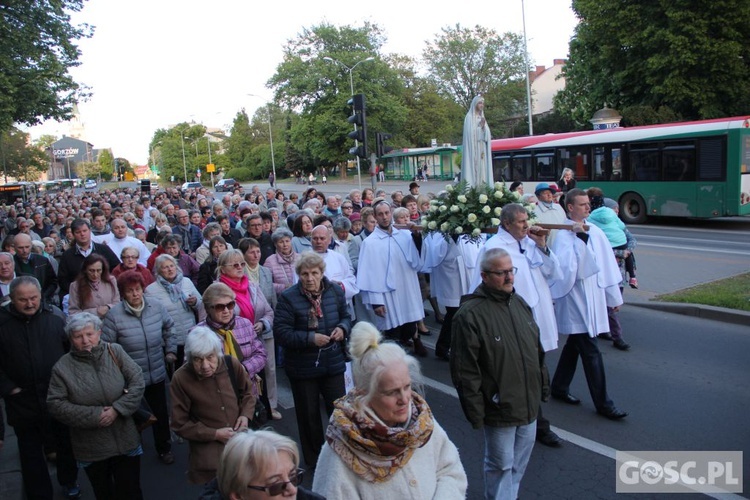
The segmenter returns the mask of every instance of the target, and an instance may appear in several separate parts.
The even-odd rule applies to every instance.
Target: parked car
[[[181,190],[184,194],[187,190],[192,189],[200,189],[203,185],[199,182],[186,182],[181,186]]]
[[[233,191],[236,184],[237,184],[235,180],[230,178],[228,179],[225,178],[217,182],[215,186],[215,192],[229,192]]]
[[[92,179],[89,179],[85,181],[84,188],[87,189],[96,189],[97,185],[96,181]]]

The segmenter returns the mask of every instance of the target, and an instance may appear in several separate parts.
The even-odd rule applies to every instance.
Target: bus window
[[[569,168],[575,173],[575,178],[585,180],[589,179],[589,172],[591,168],[589,164],[590,158],[590,148],[586,147],[572,147],[568,148],[559,148],[559,155],[558,170],[555,176],[557,180],[562,177],[562,172],[565,168]]]
[[[536,168],[536,176],[533,180],[545,180],[552,181],[556,180],[553,162],[554,162],[554,154],[552,150],[547,151],[541,151],[534,154],[534,160]]]
[[[510,156],[506,155],[501,156],[495,156],[493,160],[493,168],[494,180],[497,181],[503,180],[504,181],[511,179],[510,164]]]
[[[709,139],[703,139],[699,140],[699,160],[698,164],[699,170],[698,176],[699,180],[714,181],[720,181],[725,179],[726,163],[724,153],[726,149],[725,141],[721,138],[713,138]]]
[[[670,144],[665,146],[662,151],[663,180],[668,181],[695,181],[695,147],[693,142],[684,143]]]
[[[659,156],[658,145],[651,143],[647,144],[635,144],[631,145],[630,154],[630,176],[632,181],[660,181]]]
[[[594,175],[593,180],[608,180],[608,177],[606,173],[606,152],[604,147],[595,147],[593,151],[593,157]]]
[[[529,154],[515,155],[514,154],[512,162],[512,178],[508,180],[517,181],[529,181],[533,180],[531,157],[530,153]]]
[[[622,149],[618,147],[616,148],[614,147],[611,149],[612,173],[610,180],[615,180],[615,181],[623,179],[622,166]]]

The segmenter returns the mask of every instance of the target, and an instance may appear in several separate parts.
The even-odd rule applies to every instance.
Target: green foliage
[[[542,116],[533,116],[533,130],[535,135],[540,135],[552,133],[561,133],[579,130],[583,130],[583,128],[578,126],[573,120],[555,110]],[[509,136],[514,137],[518,137],[528,135],[528,118],[524,117],[513,126]]]
[[[622,110],[634,106],[647,106],[657,110],[665,106],[682,119],[701,119],[750,113],[750,32],[746,29],[750,22],[750,4],[745,0],[722,0],[711,2],[666,2],[603,0],[573,0],[573,7],[580,20],[570,44],[570,57],[564,68],[566,88],[556,96],[556,108],[582,125],[587,124],[593,113],[605,105]]]
[[[108,180],[113,178],[114,172],[114,159],[109,149],[104,149],[106,150],[101,151],[99,155],[98,162],[100,166],[100,171],[102,179]]]
[[[2,162],[3,174],[6,178],[11,177],[25,181],[35,181],[39,178],[40,174],[48,170],[49,166],[50,158],[43,150],[38,147],[28,145],[28,134],[14,127],[0,133],[0,159]]]
[[[35,142],[34,140],[34,145],[38,147],[43,150],[53,147],[51,146],[59,139],[55,135],[47,134],[42,134]]]
[[[70,13],[80,11],[83,6],[83,0],[60,0],[49,2],[11,0],[2,2],[0,9],[0,60],[0,131],[9,129],[13,123],[37,124],[47,119],[63,120],[72,117],[72,107],[78,100],[87,96],[87,91],[74,81],[68,70],[79,65],[78,58],[80,53],[75,43],[78,39],[90,37],[94,31],[87,25],[74,26],[70,24]]]
[[[237,168],[233,168],[226,173],[225,178],[229,178],[234,179],[241,182],[248,181],[253,179],[253,173],[251,169],[243,167],[239,167]]]
[[[86,179],[92,178],[94,179],[98,178],[101,172],[101,165],[97,162],[78,162],[75,167],[76,172],[79,178]]]
[[[639,126],[682,121],[682,117],[667,106],[662,106],[658,108],[654,108],[650,106],[640,105],[630,106],[621,110],[622,120],[621,125],[626,127],[633,126]]]
[[[127,159],[117,157],[119,158],[115,158],[115,166],[117,167],[117,171],[121,174],[128,172],[134,173],[133,167]]]
[[[526,68],[523,41],[519,34],[508,32],[500,35],[493,30],[478,26],[468,30],[457,23],[454,27],[447,27],[428,44],[422,55],[428,67],[430,79],[434,81],[440,93],[449,96],[467,110],[476,94],[485,96],[489,108],[493,106],[507,113],[517,107],[520,86],[520,98],[525,91],[524,82]],[[488,121],[492,128],[493,123],[488,116]]]

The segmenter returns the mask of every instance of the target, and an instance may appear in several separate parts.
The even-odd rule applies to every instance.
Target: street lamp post
[[[349,74],[350,84],[350,95],[353,96],[354,94],[353,79],[353,71],[358,65],[362,63],[371,61],[375,59],[374,57],[369,57],[365,59],[358,62],[351,67],[349,67],[339,61],[328,56],[324,56],[323,60],[335,63],[341,66],[347,70]],[[362,189],[361,177],[360,164],[360,160],[359,156],[356,156],[356,160],[358,179],[360,192]],[[355,147],[359,147],[357,140],[355,138]],[[354,125],[356,132],[357,128],[356,122]],[[355,114],[353,109],[353,115]]]
[[[180,132],[182,147],[183,166],[184,174],[184,182],[187,183],[187,171],[186,164],[185,149],[183,132],[182,131]]]
[[[272,171],[275,184],[277,181],[275,165],[275,159],[273,142],[271,120],[271,105],[270,101],[266,101],[266,105],[268,116],[269,138],[271,154],[272,166]],[[247,94],[248,96],[257,97],[263,99],[261,96],[253,94]]]
[[[532,111],[531,91],[530,84],[529,65],[527,41],[525,18],[525,13],[524,0],[521,0],[522,8],[522,19],[524,38],[525,65],[526,81],[527,105],[528,110],[529,134],[531,137],[533,134]]]
[[[209,164],[213,164],[212,159],[210,144],[210,134],[206,134],[208,148]],[[211,178],[211,186],[214,186],[214,172],[212,171],[210,172]]]

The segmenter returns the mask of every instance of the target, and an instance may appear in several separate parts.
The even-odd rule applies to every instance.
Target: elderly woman
[[[467,478],[455,446],[434,418],[426,400],[412,389],[420,386],[421,376],[418,362],[395,343],[383,343],[379,331],[370,323],[360,322],[353,328],[350,344],[354,389],[336,403],[332,419],[326,433],[326,442],[321,452],[317,470],[326,473],[316,474],[313,484],[314,491],[328,498],[456,499],[466,497]]]
[[[84,312],[90,312],[104,318],[115,305],[121,301],[120,296],[115,278],[110,275],[108,263],[105,258],[98,254],[92,253],[84,259],[81,270],[76,280],[70,285],[69,294],[68,310],[70,315]]]
[[[285,228],[278,228],[272,235],[272,241],[276,248],[276,252],[268,257],[263,265],[271,271],[274,291],[278,295],[297,282],[297,278],[294,266],[300,255],[295,252],[292,246],[293,233],[289,230]]]
[[[176,260],[170,255],[164,254],[157,257],[154,266],[157,281],[148,286],[145,291],[145,296],[164,305],[168,313],[175,323],[175,330],[177,334],[177,357],[174,367],[178,368],[183,364],[185,339],[187,333],[200,321],[206,318],[201,296],[192,281],[184,278]]]
[[[120,499],[125,500],[143,498],[140,485],[140,457],[143,453],[138,432],[131,416],[138,410],[144,391],[144,381],[141,368],[126,354],[120,345],[100,342],[102,322],[95,314],[83,312],[69,318],[65,329],[71,344],[70,352],[58,360],[53,368],[47,396],[47,407],[50,415],[69,428],[75,457],[86,472],[98,500]]]
[[[210,249],[210,243],[213,238],[221,235],[221,226],[217,223],[213,222],[205,225],[202,231],[203,239],[202,243],[195,252],[195,259],[199,264],[203,264],[206,260],[210,260],[212,256]]]
[[[118,277],[118,286],[124,301],[113,307],[104,319],[102,330],[104,341],[120,344],[126,352],[142,369],[146,387],[144,396],[157,420],[153,428],[155,446],[160,460],[167,465],[174,463],[171,445],[166,397],[166,363],[176,362],[177,338],[174,322],[161,302],[144,297],[144,282],[142,276],[135,271],[127,271]],[[166,356],[162,347],[165,344]]]
[[[245,270],[250,282],[258,285],[271,308],[275,308],[277,301],[277,295],[274,289],[273,279],[271,270],[260,265],[261,251],[259,242],[253,238],[249,237],[239,241],[239,249],[243,254],[246,264]],[[268,402],[271,406],[272,417],[278,421],[283,416],[276,410],[278,402],[276,378],[275,345],[273,331],[269,329],[261,333],[268,356],[268,360],[266,364],[264,381],[267,385]]]
[[[174,431],[189,442],[188,478],[191,483],[204,484],[215,477],[222,451],[227,441],[237,432],[247,429],[254,411],[255,402],[247,372],[241,363],[233,356],[223,356],[221,340],[207,327],[196,327],[188,335],[185,347],[187,361],[175,374],[170,384],[171,408],[171,426]]]
[[[334,400],[344,395],[344,375],[346,358],[344,350],[346,338],[351,328],[351,319],[342,287],[324,278],[325,262],[318,253],[304,252],[295,267],[299,279],[298,283],[281,294],[277,307],[274,327],[275,341],[284,348],[285,369],[290,380],[303,454],[307,464],[314,468],[324,440],[323,425],[320,416],[320,397],[322,394],[328,416],[332,413]]]
[[[259,286],[249,280],[245,269],[247,265],[239,249],[226,250],[218,259],[218,281],[225,284],[237,295],[236,302],[239,311],[238,315],[251,321],[254,326],[256,334],[261,335],[268,329],[272,328],[274,315],[273,309],[269,304]]]
[[[210,257],[205,260],[201,265],[199,269],[198,278],[196,287],[201,294],[214,282],[217,276],[218,260],[219,256],[227,250],[228,246],[223,237],[219,236],[213,236],[209,244]]]
[[[131,270],[136,271],[143,276],[145,285],[148,286],[156,280],[150,270],[138,262],[140,255],[140,253],[138,249],[134,247],[126,247],[122,249],[120,257],[122,262],[112,271],[112,275],[117,279],[123,272]]]
[[[160,213],[155,217],[155,226],[147,232],[147,241],[153,243],[157,243],[156,238],[157,235],[162,228],[167,228],[171,231],[168,220],[167,215]]]
[[[276,498],[295,498],[299,500],[325,500],[321,496],[307,490],[301,486],[305,471],[299,468],[299,453],[296,443],[291,439],[269,430],[238,432],[227,444],[222,455],[216,479],[206,485],[200,497],[201,500],[262,500]]]
[[[167,234],[161,241],[157,250],[151,254],[148,260],[148,265],[149,269],[153,270],[155,261],[158,256],[164,254],[171,255],[177,261],[178,265],[184,276],[190,279],[195,284],[197,281],[199,265],[195,259],[181,250],[182,240],[182,236],[175,234]]]
[[[304,251],[312,251],[312,246],[310,238],[313,227],[312,219],[307,212],[301,212],[294,220],[292,227],[293,238],[292,239],[292,248],[297,253],[301,253]]]

